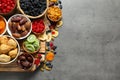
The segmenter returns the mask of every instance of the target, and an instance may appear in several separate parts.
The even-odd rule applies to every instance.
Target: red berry
[[[42,59],[40,58],[42,57],[41,54],[38,54],[38,58]]]
[[[40,63],[40,59],[36,58],[34,64],[39,65]]]
[[[50,47],[53,47],[54,46],[53,42],[50,42]]]

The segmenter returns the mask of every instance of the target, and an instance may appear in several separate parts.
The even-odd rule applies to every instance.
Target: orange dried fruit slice
[[[49,51],[50,52],[47,52],[46,56],[46,60],[49,61],[53,61],[54,60],[54,56],[55,56],[53,52]]]

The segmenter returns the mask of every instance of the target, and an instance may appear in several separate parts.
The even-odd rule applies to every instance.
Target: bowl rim
[[[39,15],[37,16],[32,16],[25,14],[23,10],[21,9],[19,1],[21,0],[17,0],[17,7],[21,13],[32,19],[36,19],[41,17],[46,14],[47,11],[49,6],[49,0],[45,0],[47,1],[46,4],[47,2],[46,9],[43,11],[44,12]]]
[[[4,20],[5,24],[5,28],[2,34],[0,34],[0,35],[4,35],[6,33],[7,25],[8,27],[7,21],[1,14],[0,17]]]
[[[8,19],[8,25],[12,17],[17,16],[15,15],[25,16],[23,17],[27,18],[27,21],[28,19],[31,23],[30,30],[27,34],[28,35],[23,36],[25,37],[16,38],[13,36],[9,28],[9,24],[7,27],[7,31],[10,36],[14,37],[14,38],[19,40],[24,39],[30,35],[32,30],[32,23],[30,19],[26,16],[22,14],[16,14],[12,16]]]
[[[8,62],[7,62],[3,63],[5,62],[0,62],[0,64],[9,64],[15,61],[19,55],[20,53],[20,46],[18,42],[14,37],[7,35],[0,35],[0,38],[2,36],[6,36],[14,40],[17,44],[18,51],[16,52],[18,52],[15,58]]]

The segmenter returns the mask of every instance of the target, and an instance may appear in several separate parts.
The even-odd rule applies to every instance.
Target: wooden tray
[[[35,63],[30,70],[27,70],[21,69],[17,64],[15,60],[14,62],[10,64],[6,64],[6,65],[4,64],[0,64],[0,72],[31,72],[35,71],[39,66],[40,68],[40,65],[36,66]],[[42,42],[41,40],[40,46],[41,44],[41,48],[39,52],[45,53],[46,51],[46,42],[44,41]],[[46,18],[46,14],[42,17],[44,21],[45,22],[46,30],[50,30],[49,29],[48,25],[50,24],[49,20]],[[15,9],[13,14],[11,15],[6,16],[8,15],[4,15],[5,18],[8,19],[9,19],[9,17],[15,14],[20,14],[19,10],[17,9]],[[21,42],[19,42],[20,44],[21,47]],[[44,54],[43,54],[44,56],[46,55]],[[8,35],[7,32],[6,34]]]
[[[16,61],[10,64],[0,64],[0,72],[32,72],[36,70],[40,65],[36,66],[35,63],[30,70],[26,70],[22,69],[17,65]],[[46,52],[46,41],[41,41],[40,44],[41,48],[40,48],[39,52],[44,53]],[[45,15],[43,18],[46,28],[47,31],[48,27],[49,22],[46,17]],[[20,45],[21,49],[21,53],[20,54],[24,51],[23,50],[21,46],[22,46],[22,42],[25,40],[19,40],[18,42]],[[8,33],[5,33],[5,35],[8,35]],[[44,56],[45,56],[45,54],[41,55]],[[43,58],[43,57],[42,56],[42,58]]]
[[[26,70],[22,69],[18,66],[16,61],[12,62],[14,63],[8,64],[0,64],[0,71],[5,72],[32,72],[36,70],[40,65],[36,66],[35,63],[30,70]],[[46,42],[42,42],[40,43],[41,47],[41,48],[39,52],[41,52],[45,51],[45,48]]]

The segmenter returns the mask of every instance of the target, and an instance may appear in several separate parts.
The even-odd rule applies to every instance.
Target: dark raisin
[[[60,9],[64,8],[62,6],[62,5],[59,5]]]
[[[61,4],[63,3],[59,0],[58,3]]]
[[[54,52],[54,54],[57,54],[57,52]]]

